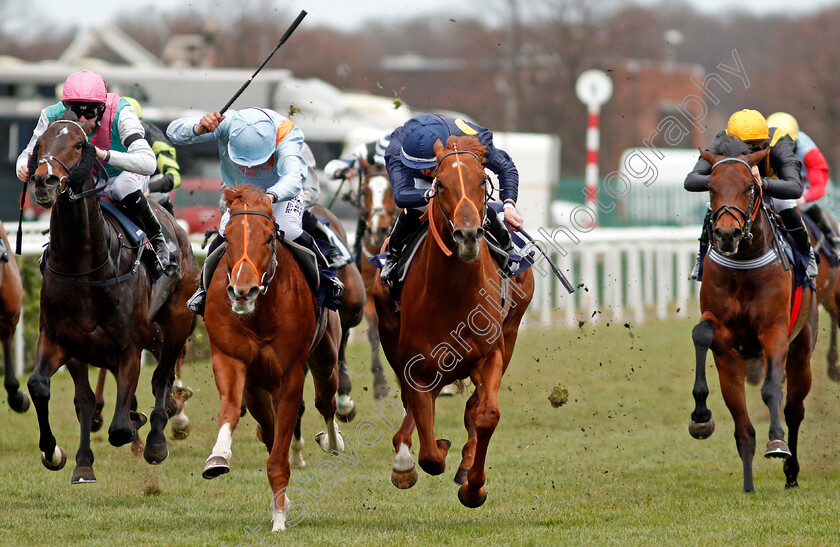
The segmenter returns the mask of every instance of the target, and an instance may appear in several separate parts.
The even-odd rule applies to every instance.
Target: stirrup
[[[345,290],[345,286],[338,278],[330,279],[331,284],[330,295],[333,299],[339,299],[343,295]]]
[[[202,316],[204,315],[206,292],[203,287],[199,286],[194,294],[187,300],[187,308],[193,313]]]

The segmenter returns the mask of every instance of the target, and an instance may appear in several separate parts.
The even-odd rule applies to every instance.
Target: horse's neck
[[[62,197],[52,210],[50,222],[50,252],[51,260],[59,261],[63,258],[67,258],[74,264],[82,263],[87,259],[100,262],[108,253],[108,232],[103,214],[99,206],[97,198],[85,198],[73,203]]]

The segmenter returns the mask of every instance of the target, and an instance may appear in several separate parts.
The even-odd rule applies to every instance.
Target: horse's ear
[[[707,150],[699,149],[701,157],[711,165],[714,165],[718,161],[724,157],[722,156],[716,155],[712,153]]]
[[[433,149],[434,149],[436,156],[439,160],[441,156],[445,151],[445,147],[440,139],[439,139],[435,141]]]
[[[765,159],[769,152],[769,148],[767,148],[751,154],[747,155],[745,159],[750,166],[754,166],[758,164]]]

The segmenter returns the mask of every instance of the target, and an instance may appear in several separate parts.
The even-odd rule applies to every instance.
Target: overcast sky
[[[461,2],[445,0],[268,0],[286,13],[296,14],[304,8],[308,13],[304,24],[326,26],[342,30],[357,30],[363,21],[374,18],[382,22],[398,22],[412,17],[438,15],[446,18],[462,16],[466,14],[482,14],[490,24],[500,24],[504,19],[504,13],[509,0],[468,0]],[[11,11],[12,22],[6,13],[5,30],[22,31],[33,20],[63,20],[78,25],[100,24],[120,13],[134,13],[139,10],[163,13],[187,7],[196,8],[203,13],[213,13],[222,21],[232,2],[241,0],[68,0],[5,0],[7,12]],[[728,9],[745,10],[757,14],[808,14],[830,5],[837,5],[840,0],[762,0],[758,1],[730,0],[687,0],[701,13],[721,13]],[[539,4],[539,0],[519,0],[520,9],[526,11]],[[648,5],[662,3],[655,0],[636,0],[636,3]],[[259,5],[261,0],[249,0],[254,5]]]

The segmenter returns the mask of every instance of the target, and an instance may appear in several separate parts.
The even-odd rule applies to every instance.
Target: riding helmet
[[[790,114],[783,112],[776,112],[767,117],[767,123],[769,127],[775,127],[783,130],[795,141],[797,140],[799,132],[799,125],[795,117]]]
[[[738,137],[743,141],[755,141],[769,139],[769,133],[767,121],[761,113],[755,110],[745,109],[732,114],[729,119],[726,130],[726,135]]]
[[[62,94],[61,101],[91,102],[102,103],[106,103],[107,93],[107,89],[103,78],[96,72],[85,70],[81,70],[68,76],[64,84]]]
[[[231,121],[229,133],[228,153],[232,161],[239,165],[246,167],[252,167],[266,162],[274,153],[276,149],[277,129],[274,121],[268,113],[258,108],[247,108],[236,112]]]
[[[403,136],[401,151],[401,160],[404,165],[414,169],[423,169],[437,167],[436,155],[434,151],[434,145],[437,140],[441,140],[444,145],[450,133],[446,124],[439,116],[432,114],[422,114],[407,121],[404,126],[405,130]]]

